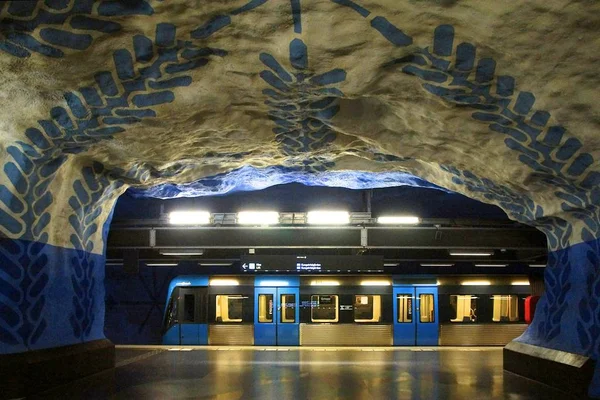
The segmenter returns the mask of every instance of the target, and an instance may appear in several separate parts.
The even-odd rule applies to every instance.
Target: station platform
[[[575,399],[568,394],[502,370],[502,347],[305,347],[149,346],[116,346],[116,368],[48,391],[35,397],[42,399],[177,399],[214,399],[223,400],[246,399],[512,399]]]

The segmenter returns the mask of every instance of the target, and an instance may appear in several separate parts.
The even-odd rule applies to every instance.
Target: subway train
[[[530,294],[530,287],[526,276],[384,276],[380,275],[342,276],[292,276],[288,275],[266,276],[196,276],[177,276],[169,285],[163,325],[163,345],[236,345],[289,346],[467,346],[504,345],[522,333],[527,326],[525,315],[525,303]]]

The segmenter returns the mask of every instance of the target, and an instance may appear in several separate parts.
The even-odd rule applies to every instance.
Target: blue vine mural
[[[31,56],[32,52],[48,57],[61,58],[65,56],[64,50],[82,51],[88,49],[92,45],[95,36],[114,33],[122,30],[122,25],[108,19],[112,17],[135,15],[151,15],[155,11],[147,1],[124,2],[111,0],[100,1],[88,0],[71,1],[67,0],[46,0],[44,1],[7,1],[0,5],[0,39],[0,50],[14,56],[22,58]],[[39,33],[40,41],[31,34],[36,29]],[[74,29],[77,33],[69,30]]]
[[[264,70],[260,73],[261,78],[272,87],[263,90],[263,94],[271,98],[264,103],[270,107],[269,117],[277,126],[273,131],[285,154],[289,156],[303,155],[303,169],[325,170],[334,164],[309,155],[323,148],[336,139],[335,133],[326,123],[339,112],[339,98],[344,96],[340,89],[331,86],[344,81],[347,73],[342,69],[336,69],[320,74],[310,73],[307,46],[299,39],[293,39],[289,46],[290,61],[293,71],[289,73],[272,55],[265,53],[260,54],[260,61],[270,69]]]
[[[38,121],[40,126],[27,129],[25,135],[30,142],[19,141],[6,149],[13,160],[4,165],[4,172],[10,185],[0,184],[0,200],[13,213],[9,214],[0,209],[0,225],[12,235],[28,240],[47,242],[47,235],[44,231],[52,218],[47,210],[54,200],[52,194],[48,189],[60,167],[67,161],[68,155],[85,152],[94,144],[100,141],[112,139],[114,135],[125,131],[125,127],[158,116],[153,107],[174,101],[175,96],[172,89],[190,85],[192,78],[184,72],[202,67],[208,63],[211,56],[223,56],[227,53],[222,50],[196,46],[189,42],[175,40],[176,30],[174,24],[157,24],[155,41],[139,34],[132,38],[136,64],[134,68],[134,55],[127,49],[116,50],[113,54],[116,75],[110,71],[101,71],[94,75],[95,85],[82,87],[78,91],[65,93],[64,97],[69,110],[59,106],[52,109],[50,115],[51,119]]]
[[[97,223],[106,203],[123,184],[121,181],[112,181],[107,177],[102,165],[95,162],[93,166],[83,168],[82,172],[83,178],[75,180],[73,184],[74,194],[69,200],[72,211],[69,221],[75,232],[71,236],[71,242],[77,251],[77,256],[71,257],[71,265],[72,269],[71,282],[74,294],[72,299],[73,311],[69,319],[74,336],[82,340],[89,337],[95,318],[95,286],[102,284],[96,280],[96,268],[103,268],[103,265],[98,265],[90,255],[94,249],[94,243],[91,236],[100,228]]]
[[[25,350],[35,345],[48,324],[44,314],[46,300],[45,296],[49,278],[49,256],[46,252],[44,243],[25,242],[0,239],[0,262],[2,266],[0,270],[0,328],[0,344],[8,345]]]

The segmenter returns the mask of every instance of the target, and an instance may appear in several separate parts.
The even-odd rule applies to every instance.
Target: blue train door
[[[276,306],[277,288],[255,288],[255,305],[254,312],[255,316],[254,321],[254,341],[255,345],[277,345],[277,326],[275,314]]]
[[[394,302],[393,306],[394,320],[394,345],[399,346],[438,346],[439,328],[438,307],[437,303],[438,299],[438,291],[437,286],[425,286],[421,287],[409,286],[396,286],[393,291]]]
[[[415,304],[415,291],[414,287],[393,287],[393,292],[394,334],[394,345],[399,346],[414,346],[416,343],[416,333]]]
[[[439,342],[439,327],[438,302],[438,290],[436,286],[415,287],[416,312],[417,345],[422,346],[437,346]]]
[[[298,305],[299,299],[299,287],[290,288],[286,287],[277,288],[277,314],[276,318],[277,322],[277,345],[295,346],[299,346],[299,309]]]
[[[179,288],[179,293],[178,297],[179,305],[179,344],[184,345],[204,345],[208,342],[207,338],[208,334],[206,320],[207,292],[207,288],[195,287],[188,288]]]
[[[299,309],[298,305],[299,297],[299,287],[255,287],[255,296],[254,341],[255,345],[280,345],[297,346],[299,343]]]

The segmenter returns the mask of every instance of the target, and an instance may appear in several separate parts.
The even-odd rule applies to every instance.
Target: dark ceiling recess
[[[296,184],[272,187],[261,191],[213,197],[165,200],[155,199],[135,199],[126,195],[118,201],[108,240],[107,257],[112,264],[121,262],[124,252],[134,249],[138,250],[140,261],[155,265],[173,265],[181,262],[189,265],[230,267],[229,272],[236,272],[242,255],[360,255],[383,256],[387,273],[401,273],[409,271],[435,273],[439,270],[470,273],[488,273],[498,270],[514,272],[514,268],[526,270],[532,265],[545,265],[547,249],[545,236],[535,229],[510,221],[498,207],[484,204],[457,194],[437,190],[407,187],[369,190],[355,190],[305,186]],[[299,222],[289,222],[267,227],[252,227],[235,225],[235,212],[247,210],[271,210],[298,215],[319,208],[346,210],[354,216],[350,225],[333,227],[317,227]],[[212,223],[205,226],[173,226],[168,224],[167,213],[179,210],[205,210],[213,213]],[[421,223],[414,226],[384,226],[376,224],[376,216],[399,214],[417,215],[422,218]],[[488,256],[454,256],[450,251],[489,252]]]

